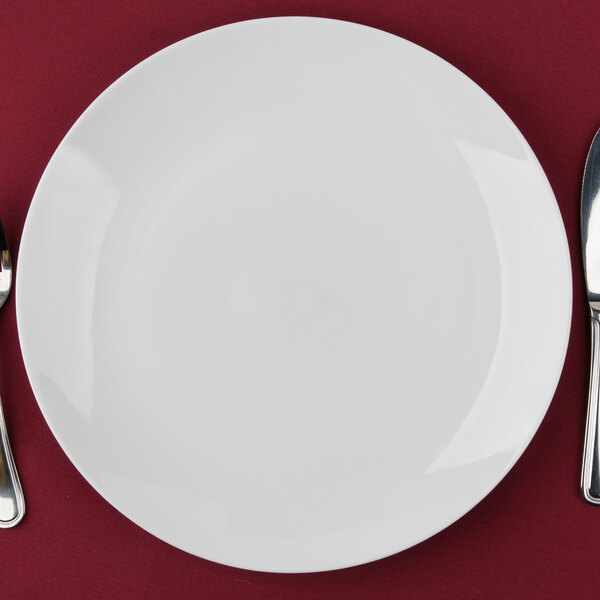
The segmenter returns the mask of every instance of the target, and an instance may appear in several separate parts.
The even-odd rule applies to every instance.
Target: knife
[[[581,491],[584,499],[594,505],[600,505],[600,413],[599,409],[600,389],[600,130],[598,130],[592,142],[585,165],[581,202],[581,225],[584,269],[587,288],[587,295],[591,313],[591,360],[588,404],[581,483]]]

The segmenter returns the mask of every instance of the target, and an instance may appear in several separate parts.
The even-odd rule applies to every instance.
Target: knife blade
[[[600,391],[600,129],[595,135],[590,148],[585,165],[581,201],[581,228],[584,269],[591,320],[591,353],[588,403],[581,482],[581,491],[584,499],[591,504],[600,506],[600,413],[599,409]]]

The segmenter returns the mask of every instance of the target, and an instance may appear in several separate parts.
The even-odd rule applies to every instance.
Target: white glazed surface
[[[355,565],[398,552],[438,532],[468,511],[498,483],[524,450],[545,413],[560,375],[569,333],[571,305],[570,261],[563,226],[553,194],[534,154],[507,116],[478,86],[440,58],[398,37],[359,25],[315,18],[274,18],[226,26],[188,38],[147,59],[116,82],[91,105],[60,144],[39,183],[23,233],[17,276],[18,329],[28,376],[45,419],[68,456],[99,493],[134,522],[169,543],[209,560],[250,569],[289,572],[325,570]]]

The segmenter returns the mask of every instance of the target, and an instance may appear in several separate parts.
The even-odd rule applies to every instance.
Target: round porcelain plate
[[[41,179],[26,222],[18,264],[17,301],[19,332],[28,375],[44,416],[65,452],[94,488],[123,514],[166,542],[204,558],[249,569],[289,572],[325,570],[355,565],[398,552],[440,531],[473,507],[500,481],[526,447],[545,413],[560,375],[570,326],[571,291],[569,257],[560,213],[543,171],[525,140],[501,109],[471,80],[431,53],[398,37],[359,25],[325,19],[277,18],[238,23],[193,36],[150,57],[118,80],[89,107],[61,143]]]

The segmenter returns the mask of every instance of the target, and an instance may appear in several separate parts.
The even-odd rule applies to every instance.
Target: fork
[[[2,403],[0,398],[0,528],[7,528],[12,527],[19,523],[25,514],[25,506],[24,497],[10,446],[2,407]],[[0,307],[4,304],[10,292],[12,285],[12,266],[11,257],[3,226],[0,220]]]

